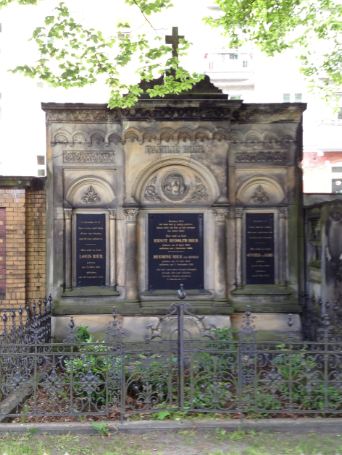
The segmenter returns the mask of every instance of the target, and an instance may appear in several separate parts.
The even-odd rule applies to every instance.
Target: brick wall
[[[5,298],[6,286],[6,208],[0,208],[0,299]]]
[[[24,306],[28,299],[44,297],[46,293],[45,284],[45,253],[46,249],[45,220],[45,201],[44,180],[33,178],[1,177],[0,182],[0,311]]]
[[[0,188],[0,206],[3,210],[3,216],[5,223],[5,228],[2,232],[1,244],[5,244],[5,291],[4,296],[1,300],[1,308],[10,308],[17,307],[24,304],[26,295],[26,291],[25,274],[26,270],[25,247],[25,189],[17,188],[7,188],[9,189]]]
[[[26,294],[28,299],[44,298],[46,295],[45,285],[46,279],[46,237],[45,190],[39,190],[29,189],[26,194]]]

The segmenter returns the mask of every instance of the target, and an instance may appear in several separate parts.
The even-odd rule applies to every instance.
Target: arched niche
[[[152,165],[146,166],[140,173],[133,188],[132,195],[137,202],[144,206],[167,205],[201,205],[210,206],[217,200],[220,194],[218,185],[216,179],[208,169],[200,163],[192,161],[188,159],[176,158],[165,158]]]
[[[65,144],[69,143],[70,141],[70,134],[67,130],[63,129],[59,129],[55,134],[53,138],[53,143],[56,144],[60,143]]]
[[[83,177],[72,184],[67,190],[65,198],[71,207],[101,207],[110,205],[114,201],[115,197],[114,191],[109,184],[101,179],[91,176],[93,177]]]
[[[278,204],[284,202],[285,196],[284,192],[280,184],[273,179],[265,177],[253,177],[245,182],[238,188],[237,193],[237,201],[247,205],[264,206],[269,206]]]

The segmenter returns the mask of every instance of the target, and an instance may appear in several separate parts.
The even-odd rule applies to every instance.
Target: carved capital
[[[109,218],[110,220],[114,220],[116,219],[116,215],[117,211],[116,209],[111,209],[107,212],[109,213]]]
[[[235,208],[235,218],[242,218],[244,212],[243,208]]]
[[[214,208],[213,211],[215,218],[218,223],[224,223],[226,219],[227,211],[225,208]]]
[[[280,218],[285,219],[287,219],[288,215],[288,208],[286,207],[280,207],[279,210],[279,214]]]
[[[72,215],[72,209],[68,208],[64,208],[64,217],[65,221],[71,221]]]
[[[135,222],[137,217],[139,213],[139,209],[137,208],[126,208],[128,209],[123,209],[123,214],[125,218],[126,221],[131,222]]]

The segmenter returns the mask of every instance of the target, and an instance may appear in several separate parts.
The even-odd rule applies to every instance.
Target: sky
[[[103,83],[79,89],[50,88],[42,83],[8,71],[16,66],[33,62],[37,56],[33,44],[29,39],[34,28],[42,24],[45,16],[52,14],[59,0],[40,0],[38,6],[20,6],[13,4],[0,10],[0,21],[2,30],[0,36],[0,175],[37,175],[36,155],[45,155],[46,146],[45,131],[45,115],[41,108],[41,102],[62,102],[106,103],[110,94]],[[88,26],[99,28],[109,35],[115,32],[115,23],[129,19],[132,26],[132,33],[146,32],[150,34],[159,33],[163,36],[171,33],[173,26],[178,26],[180,35],[184,35],[193,44],[184,63],[187,69],[201,72],[205,71],[204,54],[209,50],[224,47],[224,40],[218,32],[201,22],[201,18],[208,14],[214,14],[213,10],[208,10],[208,5],[213,3],[209,0],[174,0],[176,7],[160,15],[149,17],[150,25],[144,18],[138,8],[126,6],[123,0],[73,0],[67,3],[76,19]],[[258,65],[262,67],[264,72],[256,74],[256,83],[260,89],[258,93],[262,95],[262,99],[244,100],[250,102],[281,102],[280,93],[296,89],[304,92],[302,76],[299,75],[298,68],[288,57],[281,55],[271,60],[258,54]],[[306,141],[311,141],[310,147],[314,147],[318,140],[318,130],[313,129],[313,133],[304,137]],[[286,72],[284,72],[284,61],[286,61]],[[305,116],[311,115],[308,110]]]
[[[45,118],[40,106],[41,102],[84,102],[105,103],[108,99],[108,90],[103,84],[99,84],[80,89],[54,89],[39,82],[7,71],[17,65],[33,63],[37,55],[33,43],[29,41],[34,28],[42,24],[45,16],[53,14],[54,7],[58,4],[58,0],[41,0],[38,6],[27,5],[23,6],[12,4],[0,10],[0,21],[2,28],[0,35],[0,90],[1,94],[0,141],[0,174],[11,175],[33,175],[37,173],[36,155],[45,155]],[[98,0],[94,1],[75,0],[68,2],[71,12],[79,21],[88,26],[98,27],[109,35],[113,33],[117,22],[129,19],[134,33],[146,32],[152,34],[159,33],[163,35],[170,34],[173,26],[179,26],[179,34],[185,35],[188,40],[196,43],[189,54],[186,64],[188,68],[197,71],[203,71],[203,48],[217,43],[219,35],[203,24],[195,29],[189,27],[189,17],[193,19],[194,23],[201,24],[200,18],[208,13],[208,0],[175,0],[176,7],[164,14],[149,18],[150,24],[144,18],[138,8],[126,6],[123,0]]]

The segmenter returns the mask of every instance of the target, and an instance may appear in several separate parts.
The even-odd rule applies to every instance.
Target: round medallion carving
[[[172,172],[174,173],[167,174],[164,178],[162,182],[162,190],[164,194],[167,198],[171,200],[178,201],[184,199],[187,194],[189,190],[189,186],[185,184],[185,180],[182,174],[177,172]]]

